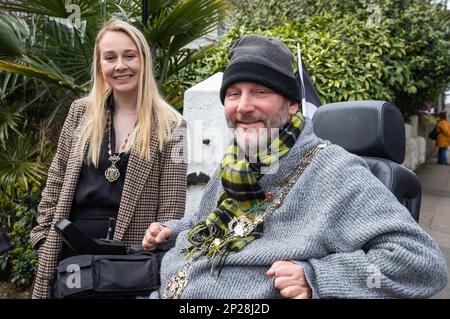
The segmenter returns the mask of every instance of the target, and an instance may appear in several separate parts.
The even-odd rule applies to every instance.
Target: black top
[[[124,184],[126,169],[129,157],[129,152],[120,154],[120,160],[115,164],[120,172],[119,178],[113,182],[108,181],[105,176],[105,172],[111,165],[108,152],[109,132],[107,127],[105,131],[104,138],[101,146],[99,162],[97,168],[90,162],[88,162],[86,158],[82,165],[78,182],[74,197],[69,219],[93,238],[106,238],[108,227],[109,218],[117,218],[118,211]],[[115,151],[115,132],[113,124],[111,122],[111,150]],[[63,259],[75,254],[65,245],[62,258]],[[113,111],[114,109],[112,95],[108,100],[107,106]]]

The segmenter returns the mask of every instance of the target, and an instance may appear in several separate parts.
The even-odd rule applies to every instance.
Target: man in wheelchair
[[[289,49],[276,39],[247,34],[236,41],[230,51],[230,62],[224,73],[220,93],[228,125],[235,130],[235,140],[228,148],[218,171],[213,175],[204,191],[199,210],[195,215],[162,223],[151,223],[142,242],[145,249],[171,248],[164,256],[161,267],[161,287],[151,293],[150,298],[387,298],[420,298],[432,296],[446,285],[448,277],[445,261],[435,241],[421,229],[408,210],[380,179],[375,177],[364,159],[316,136],[311,120],[303,117],[299,110],[300,92],[292,69],[293,57]],[[378,150],[396,159],[396,150],[391,150],[388,141],[384,149]],[[366,136],[366,143],[377,143],[379,139]],[[371,129],[371,123],[362,123],[368,133]],[[266,134],[264,129],[275,129],[276,134]],[[377,116],[384,111],[372,105]],[[339,125],[330,121],[328,125]],[[389,106],[389,113],[395,107]]]

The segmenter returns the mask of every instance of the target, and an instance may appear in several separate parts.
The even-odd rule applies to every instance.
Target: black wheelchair
[[[67,246],[74,252],[75,256],[66,258],[59,263],[49,284],[49,298],[66,299],[72,298],[83,299],[119,298],[123,299],[148,297],[150,292],[158,288],[160,284],[159,270],[162,257],[165,252],[161,250],[145,251],[141,245],[127,247],[124,243],[110,239],[114,231],[114,221],[110,221],[107,239],[94,239],[67,219],[61,219],[55,224],[55,228],[62,237]]]
[[[365,160],[373,174],[386,186],[409,211],[414,219],[418,222],[421,202],[421,184],[414,172],[401,165],[405,158],[405,136],[404,121],[401,113],[398,108],[386,101],[366,100],[368,101],[356,101],[332,103],[321,106],[313,116],[313,128],[316,135],[321,138],[327,140],[342,147],[351,153],[361,156]]]

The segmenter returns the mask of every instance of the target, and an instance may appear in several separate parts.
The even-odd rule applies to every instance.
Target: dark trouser
[[[441,147],[443,148],[439,148],[438,153],[438,164],[448,164],[447,159],[447,147]]]

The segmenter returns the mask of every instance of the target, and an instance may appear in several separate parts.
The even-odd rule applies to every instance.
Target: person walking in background
[[[450,124],[447,118],[447,112],[443,111],[438,114],[439,118],[436,125],[437,129],[436,147],[438,148],[438,164],[448,165],[447,154],[448,148],[450,145]]]
[[[186,145],[186,124],[179,113],[163,100],[159,93],[153,76],[152,57],[144,35],[135,27],[125,22],[112,19],[98,33],[94,49],[91,90],[88,96],[74,101],[70,109],[61,133],[56,154],[49,169],[47,181],[38,210],[37,225],[32,231],[30,238],[34,248],[38,249],[39,263],[32,294],[32,298],[48,298],[48,282],[60,260],[75,255],[54,230],[54,224],[62,218],[68,218],[93,238],[105,238],[108,230],[108,219],[117,219],[114,238],[128,245],[140,244],[147,228],[153,222],[180,218],[184,215],[186,190],[187,152],[180,152]]]

